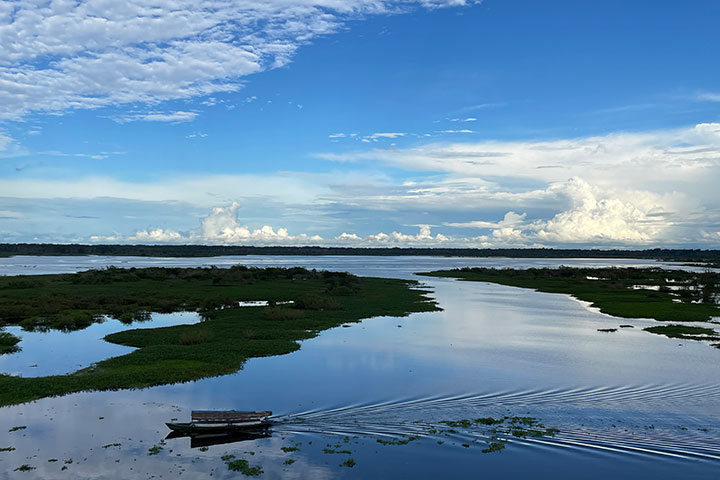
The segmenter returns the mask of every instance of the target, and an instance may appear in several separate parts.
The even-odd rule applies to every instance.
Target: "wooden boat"
[[[268,428],[271,424],[269,418],[273,413],[270,411],[258,411],[254,412],[229,410],[231,411],[192,411],[191,418],[191,422],[183,423],[165,423],[172,431],[192,433],[209,432],[222,432],[253,429],[259,429]]]

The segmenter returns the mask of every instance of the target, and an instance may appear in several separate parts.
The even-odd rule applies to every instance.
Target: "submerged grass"
[[[20,338],[8,332],[0,331],[0,355],[7,353],[11,353],[15,352],[19,349],[16,345],[20,342]]]
[[[414,312],[439,310],[437,305],[427,297],[427,291],[416,289],[417,282],[383,278],[362,278],[343,273],[309,271],[302,268],[247,269],[243,266],[227,269],[111,269],[68,275],[14,277],[16,283],[9,285],[7,279],[0,278],[0,314],[6,323],[18,323],[39,329],[54,326],[70,312],[86,312],[91,320],[105,314],[120,316],[150,311],[201,310],[204,320],[198,324],[149,329],[132,329],[108,335],[105,339],[110,342],[138,348],[131,353],[99,362],[93,366],[68,375],[26,378],[0,374],[0,406],[21,403],[45,397],[89,390],[110,390],[147,387],[233,373],[240,369],[248,358],[290,353],[300,348],[298,341],[314,337],[326,329],[376,316],[404,316]],[[239,300],[300,301],[310,309],[281,307],[285,310],[301,313],[290,318],[266,318],[264,312],[278,307],[237,307]],[[348,284],[340,296],[331,293]],[[14,306],[9,313],[2,308],[8,305]]]

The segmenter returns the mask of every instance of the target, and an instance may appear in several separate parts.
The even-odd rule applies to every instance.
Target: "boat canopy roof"
[[[245,420],[265,418],[271,416],[273,411],[241,411],[229,410],[225,411],[211,410],[200,410],[192,412],[191,416],[193,420]]]

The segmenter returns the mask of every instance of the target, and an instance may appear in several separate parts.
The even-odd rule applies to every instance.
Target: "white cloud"
[[[119,234],[108,236],[95,235],[90,237],[91,241],[98,243],[123,242],[156,243],[184,243],[203,244],[243,245],[255,244],[290,244],[294,245],[311,244],[317,244],[323,242],[323,238],[318,235],[290,235],[285,227],[275,230],[272,226],[266,225],[256,229],[252,229],[238,222],[238,211],[240,206],[236,201],[226,207],[214,207],[208,215],[202,219],[200,227],[186,233],[182,233],[171,229],[155,228],[140,230],[129,236],[123,236]]]
[[[217,0],[204,4],[191,0],[130,0],[122,2],[109,2],[105,0],[4,0],[0,8],[0,119],[19,119],[31,111],[63,113],[69,110],[135,103],[155,104],[167,100],[204,96],[240,89],[242,77],[288,64],[298,48],[318,36],[336,32],[346,20],[368,15],[397,13],[413,4],[431,8],[465,5],[472,2],[461,0],[268,0],[260,2],[252,0]]]
[[[416,235],[402,233],[394,231],[389,234],[381,232],[363,237],[358,236],[357,234],[344,232],[335,238],[334,244],[349,246],[419,246],[434,246],[444,244],[451,239],[442,234],[436,234],[434,237],[431,232],[431,225],[418,225],[419,231]]]
[[[371,140],[375,140],[381,138],[387,138],[392,139],[404,136],[406,135],[406,133],[398,132],[377,132],[379,133],[374,133],[368,136],[364,137]]]
[[[452,134],[453,133],[474,133],[474,131],[473,130],[465,129],[452,129],[448,130],[443,130],[438,133],[448,133]]]
[[[569,208],[558,213],[548,220],[539,219],[526,223],[526,215],[508,211],[503,220],[496,222],[478,221],[446,224],[447,226],[492,229],[491,235],[475,237],[491,245],[520,245],[539,244],[566,245],[577,244],[610,245],[647,244],[672,241],[672,236],[665,235],[673,226],[672,216],[668,208],[676,207],[671,198],[642,191],[624,192],[609,191],[595,187],[580,178],[573,178],[565,182],[549,185],[547,192],[564,197],[570,202]]]
[[[452,122],[472,122],[477,120],[477,118],[473,117],[468,117],[464,118],[454,118],[448,119]]]
[[[159,228],[154,229],[137,231],[133,236],[128,238],[128,240],[141,242],[142,243],[148,242],[153,243],[165,243],[182,242],[185,238],[179,233],[172,230],[166,230]]]
[[[121,124],[138,121],[159,122],[182,123],[192,121],[198,116],[198,112],[178,111],[172,112],[155,112],[135,114],[124,115],[112,117],[113,120]]]
[[[619,244],[637,243],[648,244],[660,239],[664,229],[672,227],[662,215],[666,211],[663,198],[648,192],[633,192],[632,200],[623,200],[578,178],[574,178],[565,183],[550,187],[569,197],[571,204],[570,209],[559,213],[549,220],[536,222],[533,227],[536,231],[533,237],[540,241],[554,243],[604,243],[613,242]]]
[[[687,128],[636,133],[614,133],[602,136],[541,141],[436,143],[405,149],[377,149],[340,154],[326,153],[317,156],[334,161],[356,162],[362,160],[377,161],[414,171],[427,171],[485,179],[495,177],[532,179],[539,182],[558,182],[576,176],[600,186],[664,191],[691,186],[693,194],[714,195],[720,178],[720,123],[706,123]]]
[[[705,92],[697,94],[696,99],[702,101],[716,102],[720,102],[720,93],[708,92]]]
[[[204,138],[208,137],[208,134],[207,133],[199,132],[193,132],[189,134],[184,138]]]
[[[512,211],[507,212],[502,220],[498,222],[480,221],[446,223],[445,225],[453,227],[469,228],[488,229],[506,228],[520,224],[524,221],[527,215],[525,213],[521,214],[518,214]]]
[[[0,219],[15,219],[22,218],[22,214],[18,212],[9,210],[0,210]]]
[[[289,204],[311,204],[317,202],[319,197],[327,193],[327,189],[315,181],[300,174],[277,173],[264,175],[212,175],[172,177],[141,182],[124,181],[100,176],[70,179],[0,178],[0,190],[3,196],[21,199],[51,199],[58,198],[91,199],[112,197],[139,201],[184,202],[197,206],[208,208],[221,202],[230,202],[239,198],[269,198]]]
[[[10,145],[13,141],[14,140],[10,137],[2,133],[0,133],[0,152],[7,150]]]

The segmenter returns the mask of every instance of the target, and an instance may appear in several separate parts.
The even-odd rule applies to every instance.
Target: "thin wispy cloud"
[[[2,152],[6,150],[13,141],[13,139],[9,136],[0,132],[0,152]]]
[[[695,98],[700,101],[715,102],[720,102],[720,93],[714,92],[701,92],[703,93],[698,93]]]
[[[198,112],[180,111],[176,111],[172,112],[156,112],[133,114],[114,116],[110,118],[117,123],[121,124],[133,122],[156,122],[181,123],[193,121],[198,116]]]
[[[371,139],[369,140],[374,140],[384,138],[393,139],[405,136],[406,134],[407,133],[399,132],[377,132],[379,133],[374,133],[364,138]]]

